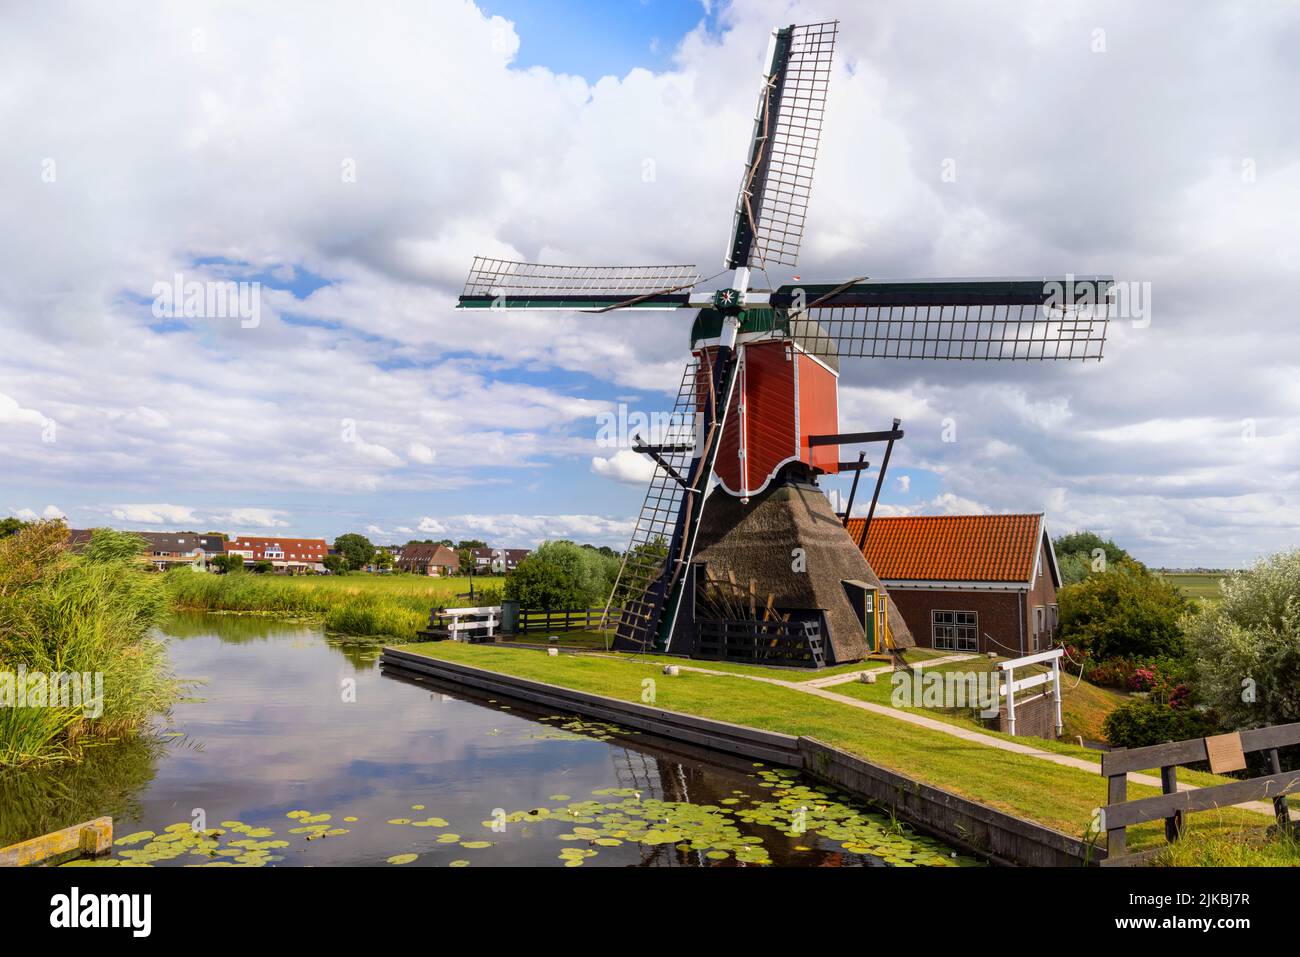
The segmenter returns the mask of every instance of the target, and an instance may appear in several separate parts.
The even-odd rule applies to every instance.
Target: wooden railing
[[[697,619],[697,643],[695,657],[704,659],[791,665],[803,667],[822,667],[825,663],[825,652],[819,623],[815,621],[802,621],[730,619],[702,619]]]
[[[1278,749],[1300,743],[1300,722],[1205,738],[1107,752],[1102,755],[1101,772],[1108,780],[1108,803],[1101,811],[1100,827],[1107,832],[1107,863],[1135,861],[1153,853],[1127,854],[1126,827],[1163,818],[1167,840],[1175,841],[1181,834],[1186,813],[1226,807],[1260,799],[1272,799],[1275,817],[1280,825],[1289,826],[1287,794],[1300,792],[1300,769],[1282,773]],[[1176,766],[1210,760],[1212,771],[1244,769],[1244,754],[1264,751],[1271,773],[1226,784],[1183,791],[1177,791]],[[1127,801],[1127,773],[1160,767],[1163,795]],[[1231,764],[1234,753],[1240,760]]]
[[[492,640],[501,622],[501,606],[492,606],[436,609],[432,611],[428,628],[418,633],[423,637],[435,640],[450,638],[454,640]]]
[[[542,631],[565,631],[599,629],[605,608],[571,610],[531,609],[520,609],[517,632],[522,633]],[[617,621],[619,609],[612,609],[610,621]]]

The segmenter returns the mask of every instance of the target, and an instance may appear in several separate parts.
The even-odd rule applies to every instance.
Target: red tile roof
[[[1042,533],[1042,514],[1001,515],[874,517],[863,553],[879,578],[886,580],[1011,582],[1027,582],[1032,576]],[[856,540],[861,536],[864,520],[850,519],[847,530]]]

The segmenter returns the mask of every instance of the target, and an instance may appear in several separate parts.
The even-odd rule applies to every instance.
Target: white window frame
[[[978,612],[973,610],[949,609],[932,609],[931,618],[931,630],[932,646],[937,650],[960,652],[979,652],[979,625]],[[972,622],[959,622],[956,617],[960,615],[971,615]],[[958,629],[970,629],[971,635],[965,638],[959,635]],[[951,629],[951,636],[940,637],[940,628]],[[952,616],[950,621],[941,621],[937,619],[942,615]],[[967,641],[968,646],[962,644]]]

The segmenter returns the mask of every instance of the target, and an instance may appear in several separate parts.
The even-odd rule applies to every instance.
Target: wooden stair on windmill
[[[650,650],[656,638],[667,595],[665,570],[670,559],[669,551],[679,524],[684,499],[688,494],[684,484],[693,458],[699,375],[711,376],[709,367],[693,360],[685,368],[669,422],[668,434],[654,437],[659,443],[653,456],[655,468],[607,607],[622,605],[618,623],[618,645],[625,650]]]

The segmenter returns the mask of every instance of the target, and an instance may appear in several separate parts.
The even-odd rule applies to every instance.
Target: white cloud
[[[208,512],[208,523],[240,528],[264,530],[290,527],[290,523],[283,517],[286,513],[279,510],[253,507],[239,507],[230,509]]]
[[[569,539],[582,543],[605,544],[620,548],[625,547],[634,524],[631,519],[585,514],[524,515],[525,514],[470,514],[447,516],[437,519],[422,517],[418,525],[420,531],[455,538],[479,538],[496,547],[515,547],[534,546],[544,540]]]
[[[591,471],[595,474],[621,482],[645,487],[655,473],[655,466],[652,460],[629,449],[622,449],[607,457],[592,457],[591,462]]]
[[[160,503],[158,504],[128,504],[113,506],[110,511],[111,516],[120,521],[137,524],[160,524],[183,525],[198,524],[198,519],[191,507]]]
[[[911,483],[911,476],[904,474],[896,477],[896,484],[899,491],[904,494],[908,493],[910,491]]]
[[[43,509],[41,517],[45,519],[66,519],[66,514],[56,506],[52,505],[48,505]]]
[[[407,454],[413,461],[423,464],[432,464],[435,460],[436,456],[436,452],[425,444],[418,442],[411,442],[407,448]]]

